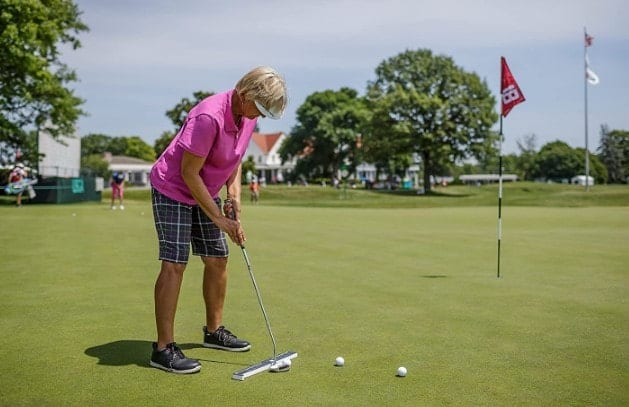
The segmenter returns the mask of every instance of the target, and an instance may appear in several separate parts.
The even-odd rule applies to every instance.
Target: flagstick
[[[584,111],[585,123],[585,170],[586,174],[585,183],[585,190],[588,191],[589,189],[589,162],[588,139],[588,94],[587,90],[588,86],[588,76],[587,71],[588,67],[587,58],[587,43],[584,42],[584,95],[585,107]],[[584,38],[588,37],[587,36],[587,31],[585,26],[584,29]]]
[[[499,141],[499,183],[498,206],[498,220],[497,243],[497,278],[500,278],[500,264],[501,244],[502,224],[501,217],[502,195],[502,149],[503,127],[503,117],[500,113]]]

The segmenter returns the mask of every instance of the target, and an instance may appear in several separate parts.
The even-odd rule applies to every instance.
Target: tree
[[[141,159],[147,161],[154,161],[156,156],[153,148],[145,142],[139,136],[121,137],[113,137],[102,134],[89,134],[81,139],[81,155],[86,156],[96,154],[102,156],[106,151],[114,155],[123,155]]]
[[[109,146],[112,141],[112,137],[104,134],[89,134],[81,138],[81,156],[84,157],[89,155],[98,154],[102,155],[105,152],[110,151]]]
[[[352,172],[357,160],[361,134],[365,129],[369,119],[369,114],[363,98],[359,97],[356,90],[344,87],[337,91],[327,90],[309,95],[297,111],[297,122],[288,138],[282,145],[279,152],[283,161],[298,157],[295,173],[310,177],[334,177],[342,166],[348,166],[347,171]]]
[[[596,183],[603,184],[607,183],[608,177],[608,172],[606,167],[601,161],[597,155],[590,153],[589,156],[589,175],[593,177]],[[582,147],[577,147],[575,150],[580,158],[581,156],[581,164],[577,171],[578,174],[585,174],[585,149]]]
[[[91,154],[87,155],[81,155],[81,174],[85,176],[90,176],[101,177],[109,180],[111,173],[108,168],[109,167],[108,162],[104,160],[102,154]]]
[[[250,180],[249,176],[253,177],[256,173],[256,166],[253,155],[249,155],[246,160],[242,164],[242,183],[244,184],[250,182]]]
[[[571,178],[580,173],[579,169],[585,165],[582,162],[582,157],[571,147],[567,143],[558,140],[546,144],[541,148],[535,159],[535,170],[532,172],[535,178],[549,179],[558,181]]]
[[[607,169],[608,175],[608,182],[613,183],[626,183],[629,176],[629,131],[615,130],[610,131],[607,125],[601,125],[601,136],[600,145],[598,149],[600,159]]]
[[[415,153],[421,154],[424,173],[424,184],[426,191],[430,191],[430,177],[437,166],[472,157],[480,159],[485,155],[495,154],[494,143],[498,136],[489,130],[499,117],[494,110],[496,102],[485,81],[481,81],[477,74],[466,72],[455,64],[449,56],[434,56],[430,50],[408,50],[381,63],[376,69],[376,79],[368,84],[367,98],[373,111],[372,129],[365,141],[365,146],[378,146],[370,149],[372,157],[409,155]]]
[[[0,49],[2,53],[0,60],[0,141],[12,146],[17,150],[25,143],[29,132],[42,130],[54,137],[61,135],[71,136],[74,132],[75,123],[84,112],[79,107],[84,101],[78,97],[66,85],[77,80],[76,73],[61,61],[58,46],[65,44],[76,50],[81,45],[77,35],[89,29],[80,19],[81,14],[77,6],[70,0],[0,0]]]
[[[156,157],[155,150],[138,136],[132,136],[130,137],[125,137],[117,138],[120,140],[121,144],[124,143],[125,147],[123,156],[124,155],[141,159],[145,161],[154,161]]]
[[[536,134],[525,135],[521,140],[517,140],[517,145],[520,151],[520,155],[516,159],[516,165],[517,171],[524,180],[533,180],[532,173],[534,171],[536,152]]]
[[[580,174],[585,174],[585,149],[581,148],[573,148],[563,141],[554,141],[544,145],[536,156],[535,161],[535,167],[532,172],[533,178],[538,178],[558,181],[569,180],[573,177]],[[607,173],[605,168],[600,161],[595,155],[590,154],[590,176],[594,177],[597,182],[604,183],[607,178]]]

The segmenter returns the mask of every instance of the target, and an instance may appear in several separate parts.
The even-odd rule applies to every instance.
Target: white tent
[[[586,184],[586,176],[584,175],[577,175],[571,179],[571,184],[580,185],[581,185],[585,186]],[[592,176],[588,176],[590,177],[587,177],[588,182],[587,184],[590,185],[594,185],[594,179]]]

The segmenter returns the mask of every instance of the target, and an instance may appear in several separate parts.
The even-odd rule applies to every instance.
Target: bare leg
[[[209,257],[202,257],[204,264],[203,293],[206,307],[206,323],[208,331],[215,331],[222,323],[223,307],[226,295],[227,279],[227,257],[221,257],[217,258]]]
[[[155,314],[157,330],[157,337],[158,349],[163,349],[169,343],[174,342],[174,323],[179,293],[186,264],[181,264],[164,261],[162,261],[161,270],[156,282],[154,295],[155,301]]]

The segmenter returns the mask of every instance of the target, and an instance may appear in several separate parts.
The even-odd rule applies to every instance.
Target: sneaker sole
[[[149,364],[152,367],[160,369],[170,373],[181,374],[186,374],[195,373],[201,370],[201,366],[200,365],[194,368],[185,370],[178,370],[170,368],[168,368],[158,363],[154,362],[151,360]]]
[[[203,344],[204,347],[209,348],[223,350],[234,352],[242,352],[249,351],[251,347],[251,345],[247,345],[246,347],[236,348],[226,347],[214,344],[204,343]]]

